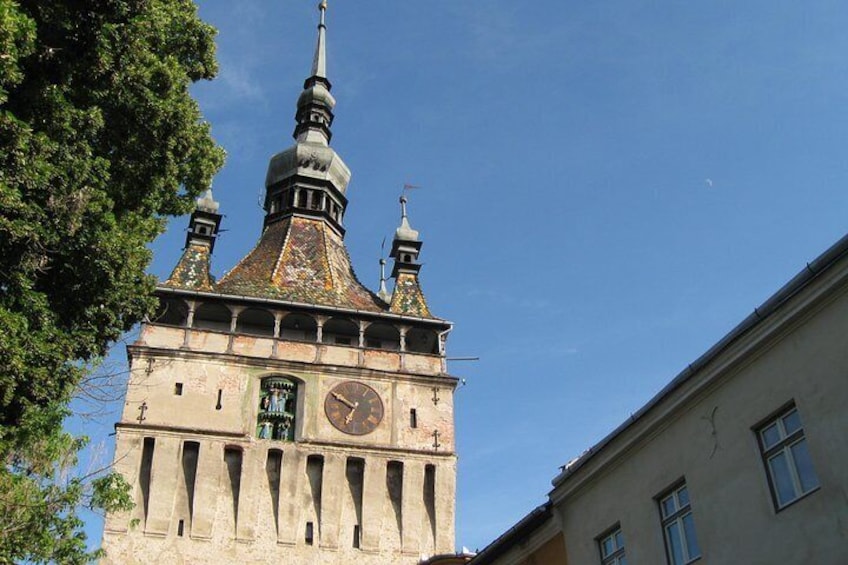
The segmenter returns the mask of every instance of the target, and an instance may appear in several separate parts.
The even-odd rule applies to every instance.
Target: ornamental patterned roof
[[[341,307],[374,312],[386,312],[387,305],[358,281],[352,269],[347,251],[340,236],[321,220],[298,217],[291,217],[269,225],[265,230],[256,247],[222,278],[215,288],[218,293],[285,300],[320,305]]]
[[[391,313],[410,315],[421,317],[429,318],[433,317],[430,312],[421,288],[416,274],[408,273],[400,273],[397,277],[390,307]]]
[[[177,288],[205,291],[213,291],[214,279],[210,273],[210,247],[206,244],[193,243],[185,248],[181,257],[169,278],[164,282],[162,286]]]

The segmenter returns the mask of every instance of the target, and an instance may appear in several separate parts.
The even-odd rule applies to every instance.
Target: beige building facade
[[[414,564],[424,556],[453,552],[456,461],[454,442],[453,394],[458,380],[446,373],[445,343],[452,324],[431,314],[418,281],[421,240],[408,221],[405,199],[392,248],[394,290],[369,291],[355,277],[344,243],[343,221],[350,171],[329,144],[335,103],[326,74],[325,3],[322,7],[314,65],[297,105],[295,145],[271,158],[266,184],[265,219],[257,246],[217,282],[211,277],[209,265],[222,217],[210,191],[200,199],[190,221],[185,250],[171,276],[156,291],[161,304],[157,316],[142,326],[138,341],[129,347],[130,377],[123,414],[116,426],[115,468],[132,484],[136,505],[132,512],[108,515],[103,540],[107,564],[302,563]]]
[[[544,504],[478,554],[470,564],[551,565],[699,563],[727,565],[808,564],[848,564],[848,409],[848,247],[847,237],[819,257],[710,350],[694,362],[651,401],[606,438],[563,468]]]

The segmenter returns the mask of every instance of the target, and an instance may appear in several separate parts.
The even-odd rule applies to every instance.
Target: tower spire
[[[296,117],[297,123],[294,133],[294,138],[299,142],[305,142],[316,143],[327,146],[332,136],[330,128],[334,117],[332,111],[335,105],[335,100],[330,93],[331,84],[327,77],[326,34],[326,19],[327,1],[323,0],[318,6],[320,15],[318,27],[318,36],[311,74],[304,84],[304,89],[298,100]]]
[[[323,0],[319,5],[320,18],[318,28],[318,40],[314,57],[312,71],[312,76],[326,78],[326,31],[325,16],[328,5],[326,0]]]

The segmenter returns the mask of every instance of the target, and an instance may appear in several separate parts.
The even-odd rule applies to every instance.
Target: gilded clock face
[[[373,431],[380,423],[383,417],[384,410],[382,401],[376,391],[370,387],[362,383],[354,381],[346,381],[335,386],[328,393],[325,399],[325,412],[329,421],[339,430],[350,435],[364,435]]]

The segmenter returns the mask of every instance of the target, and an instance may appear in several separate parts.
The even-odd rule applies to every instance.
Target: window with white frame
[[[683,483],[676,486],[669,492],[659,498],[659,502],[668,560],[671,565],[683,565],[693,562],[701,557],[701,552],[697,540],[687,485]]]
[[[789,407],[760,427],[757,433],[775,505],[779,510],[818,488],[819,481],[814,469],[797,408],[793,405]]]
[[[616,525],[614,528],[598,538],[598,542],[601,556],[601,561],[602,565],[627,565],[624,546],[624,541],[620,526]]]

